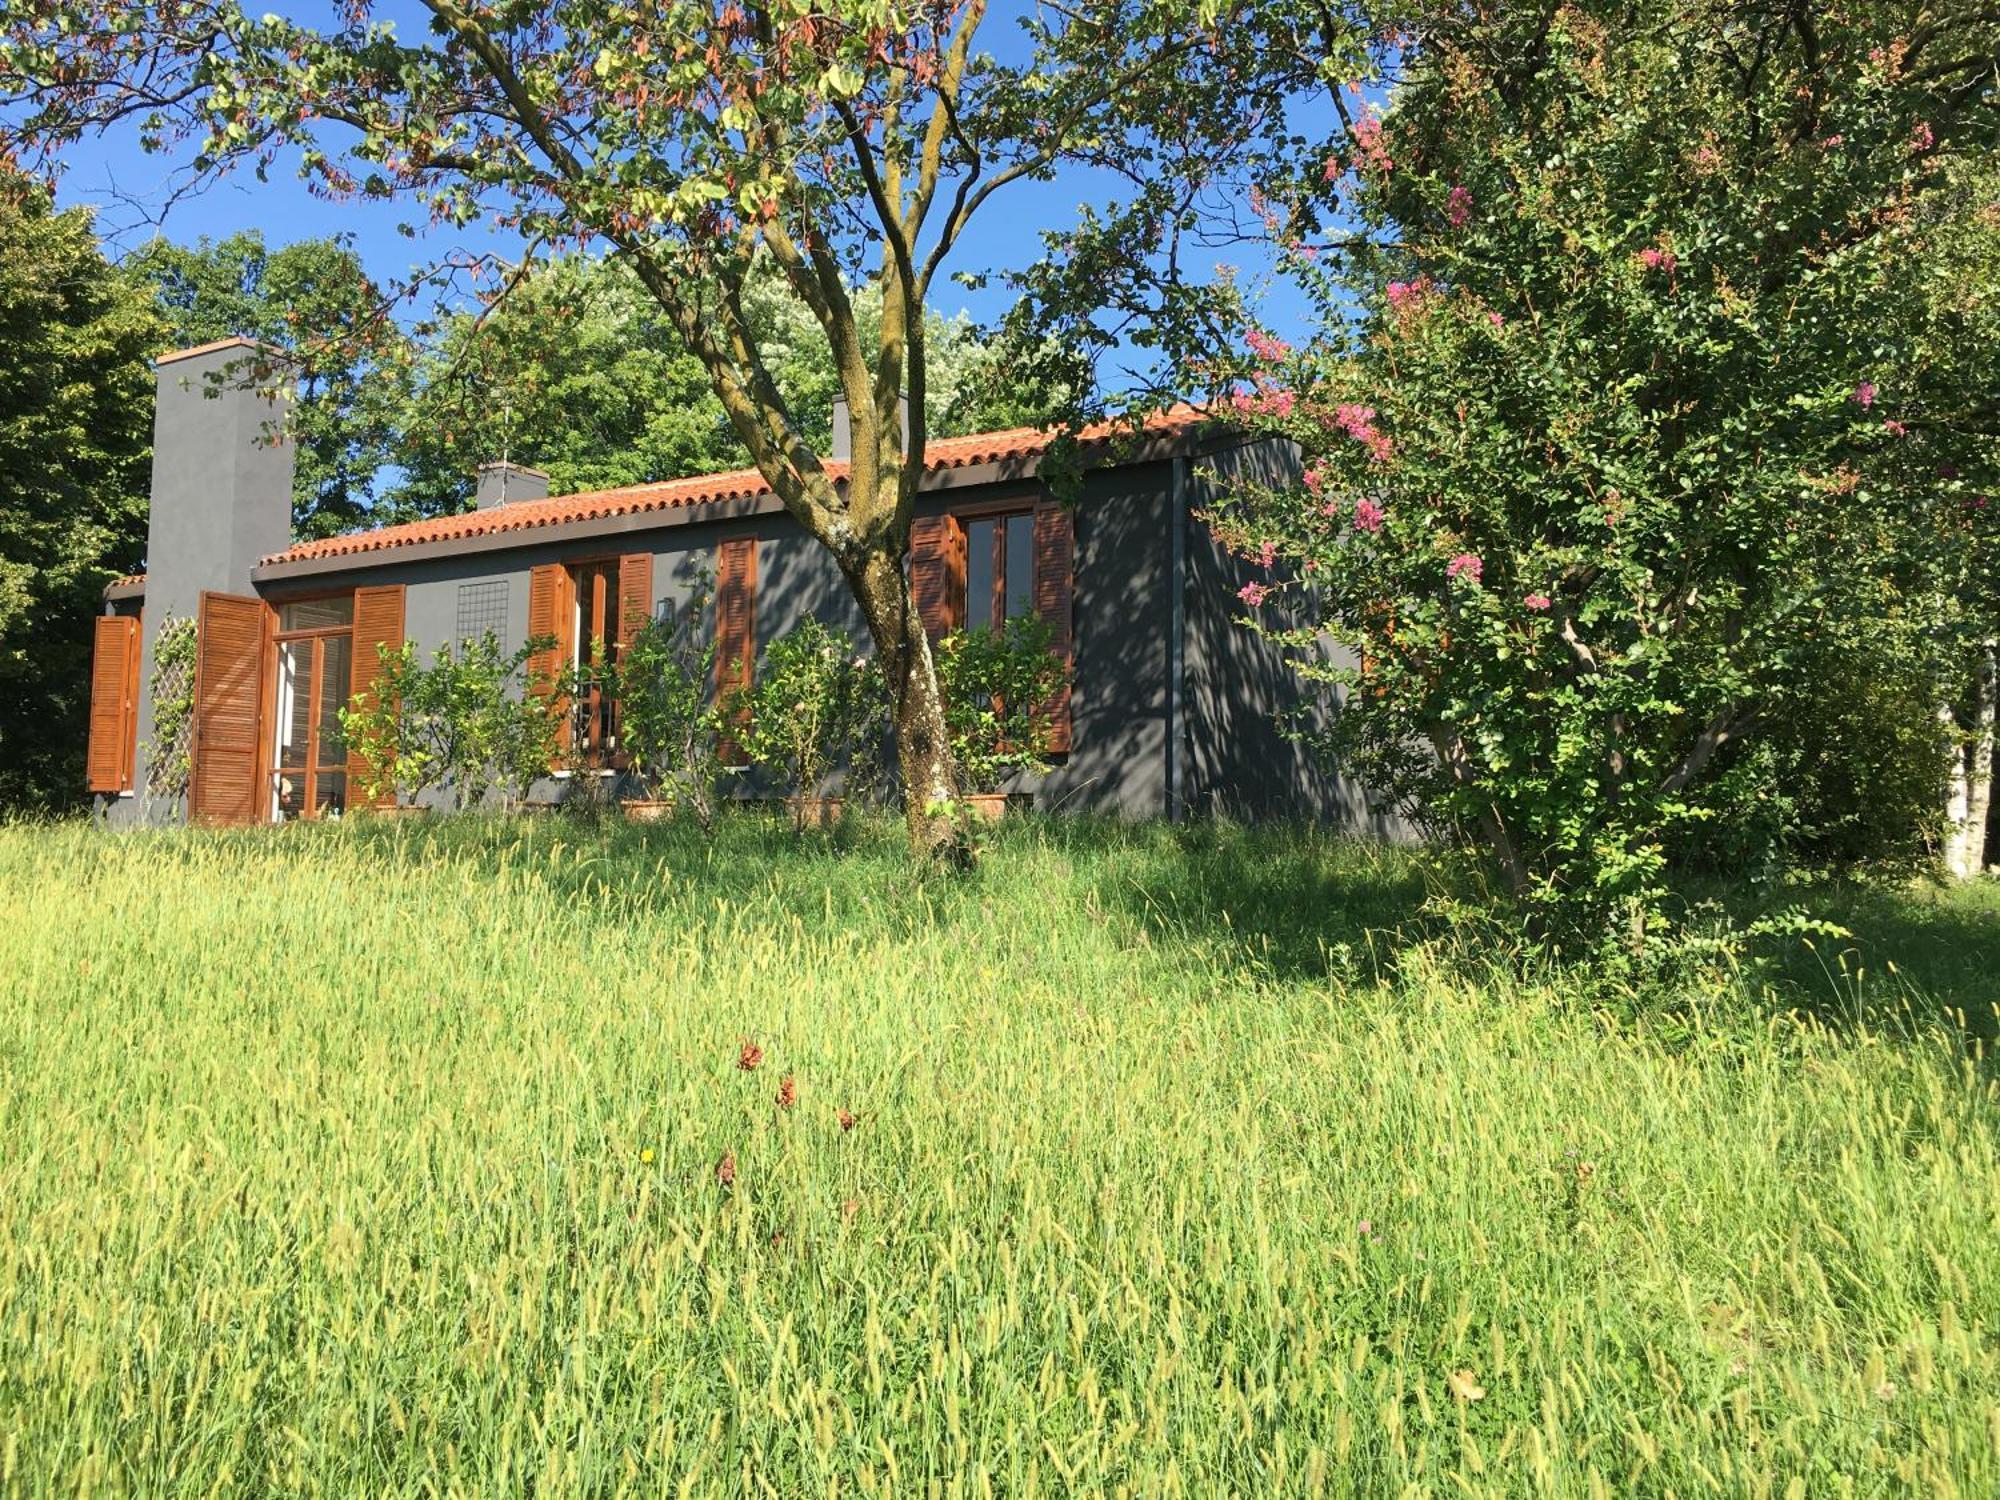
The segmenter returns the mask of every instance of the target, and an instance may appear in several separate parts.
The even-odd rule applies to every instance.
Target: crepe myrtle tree
[[[2000,234],[1992,171],[2000,17],[1986,7],[1654,6],[1575,0],[1562,4],[1415,7],[1385,112],[1360,107],[1344,148],[1271,200],[1268,219],[1318,308],[1317,337],[1294,349],[1253,324],[1231,368],[1207,367],[1239,419],[1294,439],[1305,455],[1301,484],[1240,488],[1215,510],[1214,526],[1240,554],[1271,570],[1243,587],[1245,612],[1293,646],[1304,669],[1342,689],[1333,746],[1363,778],[1484,851],[1545,932],[1563,942],[1644,943],[1667,909],[1666,858],[1713,814],[1717,770],[1803,703],[1802,661],[1836,652],[1865,661],[1878,624],[1915,612],[1924,631],[1946,623],[1952,560],[1978,555],[1997,458],[1992,353],[1975,336],[1995,293],[1946,265],[1991,265],[1964,247]],[[1367,241],[1336,259],[1319,253],[1325,224]],[[1352,666],[1333,666],[1317,649],[1324,636],[1350,647]]]
[[[519,263],[495,270],[495,291],[520,282],[543,252],[604,247],[625,259],[702,365],[728,419],[782,504],[832,555],[862,608],[891,696],[912,844],[921,851],[945,846],[953,778],[933,665],[903,567],[925,442],[925,297],[985,208],[1008,187],[1080,163],[1116,184],[1132,274],[1159,277],[1219,182],[1303,146],[1288,101],[1321,81],[1327,56],[1356,45],[1357,26],[1337,4],[1303,15],[1275,0],[1096,0],[1029,11],[986,51],[987,0],[420,0],[428,32],[405,39],[367,0],[341,0],[334,25],[319,29],[222,0],[18,0],[0,21],[0,96],[8,123],[0,146],[47,163],[83,133],[131,120],[158,147],[186,146],[198,175],[249,159],[260,169],[290,149],[315,188],[332,195],[408,200],[438,226],[496,223],[529,247]],[[852,416],[853,461],[837,472],[804,436],[800,414],[788,409],[743,303],[751,268],[767,257],[820,326]],[[872,282],[881,289],[873,336],[864,338],[852,288]]]

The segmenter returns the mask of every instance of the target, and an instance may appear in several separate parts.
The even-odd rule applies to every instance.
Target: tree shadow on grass
[[[1251,973],[1281,981],[1387,973],[1402,947],[1434,932],[1436,923],[1421,914],[1426,895],[1423,866],[1410,849],[1303,825],[1239,825],[1205,820],[1179,825],[1064,819],[1047,823],[1041,837],[1081,856],[1095,901],[1158,938],[1190,944]]]
[[[1831,1026],[1901,1031],[1942,1027],[1987,1050],[2000,1036],[2000,883],[1988,880],[1964,887],[1839,882],[1820,888],[1800,903],[1810,914],[1848,929],[1852,938],[1791,941],[1772,960],[1771,973],[1778,998]]]

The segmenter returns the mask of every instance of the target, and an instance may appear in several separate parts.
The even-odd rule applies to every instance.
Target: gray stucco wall
[[[1243,623],[1247,610],[1236,594],[1248,582],[1270,580],[1261,567],[1231,555],[1198,520],[1189,520],[1186,539],[1185,601],[1186,803],[1189,812],[1246,819],[1286,817],[1324,820],[1351,830],[1394,839],[1409,838],[1410,830],[1391,809],[1375,806],[1359,782],[1331,773],[1281,728],[1280,715],[1301,704],[1322,726],[1337,707],[1328,689],[1302,682],[1279,647]],[[1218,490],[1238,480],[1288,484],[1296,478],[1299,463],[1289,444],[1264,440],[1195,460],[1189,477],[1191,510],[1202,510]],[[1264,606],[1276,622],[1290,623],[1279,601]],[[1322,647],[1325,660],[1353,659],[1329,643]]]
[[[181,815],[179,805],[157,805],[145,794],[147,749],[154,739],[151,681],[154,642],[169,618],[195,619],[203,591],[252,594],[251,571],[261,557],[283,550],[290,543],[294,449],[281,433],[287,404],[257,389],[276,378],[271,368],[256,369],[258,350],[240,343],[183,358],[170,357],[158,366],[137,727],[138,754],[135,795],[99,800],[112,822],[169,821]]]

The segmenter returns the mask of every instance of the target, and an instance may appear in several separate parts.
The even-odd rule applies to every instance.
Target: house
[[[89,780],[109,821],[251,823],[339,814],[351,801],[336,711],[374,672],[378,644],[414,640],[423,652],[492,630],[509,651],[533,635],[555,636],[571,656],[685,600],[701,563],[714,571],[721,623],[718,674],[753,672],[759,648],[809,614],[867,640],[860,614],[828,555],[793,521],[754,469],[551,498],[544,475],[502,462],[484,467],[472,512],[294,545],[290,536],[292,459],[268,349],[236,338],[159,359],[147,572],[109,585],[95,632]],[[1252,574],[1214,542],[1199,517],[1212,485],[1234,474],[1282,474],[1295,461],[1282,444],[1249,439],[1184,408],[1151,421],[1140,435],[1095,428],[1082,435],[1082,484],[1062,503],[1040,476],[1050,437],[1026,428],[930,442],[913,533],[912,573],[926,618],[940,629],[1035,609],[1072,657],[1073,682],[1053,770],[1032,787],[1038,807],[1172,817],[1198,812],[1315,817],[1378,827],[1358,787],[1321,773],[1273,718],[1300,697],[1296,679],[1270,644],[1236,623],[1236,590]],[[149,794],[148,760],[157,755],[152,670],[162,629],[170,621],[196,621],[189,782],[184,803]],[[551,797],[591,766],[583,762],[540,790]]]

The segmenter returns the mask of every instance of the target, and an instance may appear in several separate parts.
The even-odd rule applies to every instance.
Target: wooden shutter
[[[533,653],[528,662],[528,689],[546,698],[554,695],[560,674],[573,658],[574,599],[572,578],[563,564],[547,564],[531,570],[528,619],[528,633],[531,638],[551,638],[556,644]],[[571,739],[568,714],[564,715],[559,745],[566,750]]]
[[[962,625],[965,609],[966,535],[962,524],[952,515],[919,516],[912,524],[910,550],[910,584],[912,596],[927,634],[934,639]]]
[[[1038,504],[1034,514],[1034,606],[1038,615],[1051,626],[1054,648],[1068,670],[1073,667],[1074,524],[1071,510],[1046,499]],[[1049,727],[1051,751],[1068,752],[1072,747],[1071,688],[1067,683],[1042,707]]]
[[[718,552],[716,595],[716,687],[718,703],[730,692],[746,690],[753,684],[755,649],[755,607],[757,548],[756,538],[737,538],[721,541]],[[742,763],[741,747],[727,740],[722,747],[724,759],[733,765]]]
[[[251,823],[268,819],[269,809],[263,705],[269,610],[261,599],[205,591],[200,597],[189,811],[192,820],[213,823]]]
[[[139,659],[139,621],[132,616],[96,616],[90,698],[87,761],[88,789],[94,792],[115,793],[133,788],[136,732],[136,711]]]
[[[618,563],[618,606],[616,641],[620,656],[651,615],[653,598],[653,553],[623,554]]]
[[[405,585],[386,585],[357,588],[355,592],[350,705],[359,708],[371,703],[381,668],[381,649],[397,650],[405,640]],[[360,786],[372,770],[360,755],[349,755],[349,797],[359,806]],[[393,806],[396,800],[393,790],[385,792],[376,805]]]

